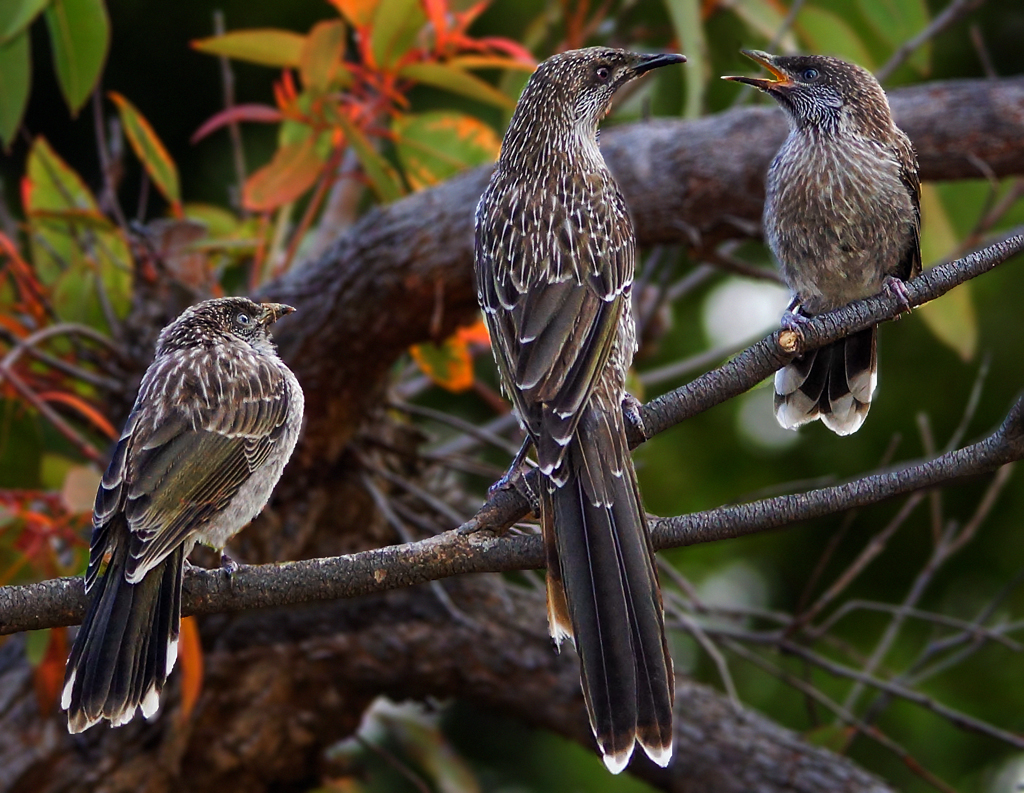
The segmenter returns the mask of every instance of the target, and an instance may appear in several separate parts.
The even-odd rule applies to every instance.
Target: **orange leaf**
[[[354,27],[365,28],[372,19],[379,0],[329,0],[338,10]]]
[[[122,95],[114,91],[109,91],[108,95],[117,107],[125,132],[136,155],[142,163],[153,182],[169,202],[176,217],[182,217],[179,176],[176,165],[160,139],[148,121],[134,105]]]
[[[51,391],[38,394],[39,398],[45,401],[56,402],[61,402],[75,409],[106,435],[111,440],[115,440],[120,436],[107,419],[97,410],[84,400],[76,395],[66,392]]]
[[[324,165],[324,161],[316,150],[316,137],[311,135],[302,142],[282,145],[276,152],[271,162],[250,176],[243,189],[243,206],[248,210],[258,212],[272,210],[299,197],[315,183]]]
[[[192,616],[181,619],[178,650],[180,666],[182,671],[181,684],[181,721],[187,721],[194,709],[202,689],[204,670],[203,654],[196,619]]]
[[[474,377],[471,356],[467,342],[457,333],[445,340],[440,346],[427,342],[410,347],[410,353],[421,370],[433,381],[440,386],[452,392],[461,392],[473,387]]]
[[[456,335],[468,344],[477,344],[488,347],[490,346],[490,340],[487,326],[483,318],[479,318],[473,325],[459,328],[456,332]]]
[[[424,7],[431,24],[435,31],[438,42],[443,42],[448,30],[448,3],[444,0],[423,0]]]
[[[33,682],[40,714],[48,714],[55,708],[62,685],[68,652],[66,628],[61,627],[48,630],[49,636],[42,658],[33,671]]]

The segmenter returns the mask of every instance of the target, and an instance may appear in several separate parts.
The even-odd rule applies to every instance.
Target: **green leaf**
[[[926,27],[931,19],[925,0],[858,0],[858,4],[863,15],[867,19],[877,36],[894,50]],[[914,50],[907,63],[920,74],[927,74],[930,70],[931,42],[927,41]]]
[[[371,29],[371,51],[376,64],[383,67],[393,66],[412,48],[420,31],[427,22],[420,0],[380,0],[375,9]]]
[[[455,112],[438,111],[429,113],[404,115],[392,122],[397,154],[410,185],[416,190],[443,181],[466,168],[492,162],[496,159],[500,150],[501,141],[492,128],[474,117]]]
[[[513,99],[485,81],[459,68],[444,64],[423,62],[411,64],[403,67],[399,72],[399,76],[447,90],[460,95],[502,108],[512,108],[515,103]]]
[[[936,338],[955,352],[965,361],[972,359],[978,348],[978,323],[972,295],[972,283],[968,281],[934,301],[921,306],[916,312],[926,324]],[[935,185],[926,184],[921,187],[921,206],[924,223],[921,236],[922,258],[929,266],[947,260],[957,249],[958,237]]]
[[[687,59],[684,77],[686,96],[683,116],[687,118],[697,118],[703,114],[705,95],[708,83],[709,69],[709,55],[701,14],[701,3],[697,0],[665,0],[673,26]]]
[[[94,198],[78,174],[57,155],[43,137],[39,135],[33,143],[27,161],[22,200],[29,223],[30,241],[34,266],[41,280],[52,288],[54,309],[62,320],[79,321],[99,328],[106,324],[98,292],[102,288],[118,316],[122,316],[128,311],[132,282],[132,257],[123,235],[100,211]]]
[[[125,132],[136,155],[140,160],[156,186],[171,204],[176,216],[181,214],[180,182],[176,165],[168,152],[148,121],[128,99],[116,92],[111,91],[107,94],[117,107]]]
[[[234,213],[217,205],[193,202],[183,204],[183,211],[186,218],[201,223],[206,227],[208,236],[215,238],[226,237],[236,233],[241,223]]]
[[[0,43],[5,42],[25,30],[40,13],[50,0],[5,0],[0,3]]]
[[[271,162],[251,175],[246,182],[243,191],[243,205],[246,209],[259,212],[271,210],[298,198],[315,183],[324,165],[324,159],[317,153],[316,136],[309,135],[301,142],[282,145],[277,149]]]
[[[6,149],[11,145],[20,126],[29,96],[31,83],[31,63],[30,40],[28,31],[24,30],[21,34],[0,45],[0,141]]]
[[[21,403],[12,399],[0,399],[0,480],[5,488],[38,488],[40,484],[42,453],[44,444],[38,416],[27,411]],[[0,531],[0,537],[6,532]]]
[[[234,31],[223,35],[192,41],[192,47],[207,54],[217,55],[267,66],[283,68],[300,66],[303,51],[306,41],[306,37],[290,31],[266,28]]]
[[[100,78],[108,51],[110,38],[110,23],[103,0],[54,0],[44,13],[50,33],[55,68],[60,86],[72,116],[76,115],[90,95]]]
[[[723,0],[718,5],[732,10],[755,35],[768,41],[774,40],[785,18],[785,9],[781,8],[774,0]],[[778,49],[783,52],[790,52],[797,49],[796,40],[791,30],[783,36],[778,45]]]
[[[363,170],[381,201],[387,202],[399,199],[404,193],[401,183],[390,164],[380,155],[362,132],[343,114],[338,114],[337,122],[344,132],[347,141],[356,155]]]
[[[346,26],[341,20],[329,20],[317,24],[311,29],[302,52],[300,64],[300,72],[303,84],[306,89],[323,93],[338,85],[343,86],[351,82],[350,74],[343,66],[342,59],[344,54]]]
[[[50,640],[51,630],[49,629],[27,631],[25,645],[26,657],[32,667],[36,667],[41,663],[43,659]]]
[[[807,5],[800,10],[795,27],[801,38],[812,52],[837,56],[871,70],[876,68],[874,60],[858,35],[848,23],[836,14],[815,6]]]

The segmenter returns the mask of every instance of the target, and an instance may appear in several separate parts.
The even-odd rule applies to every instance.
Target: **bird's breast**
[[[879,292],[885,275],[895,270],[912,237],[916,214],[909,192],[900,177],[899,166],[893,151],[877,141],[856,138],[808,139],[795,132],[787,139],[768,172],[764,217],[765,237],[788,283],[811,312],[825,311]]]

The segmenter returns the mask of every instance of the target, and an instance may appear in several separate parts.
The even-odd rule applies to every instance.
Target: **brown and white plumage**
[[[69,731],[79,732],[106,718],[116,727],[131,720],[139,707],[147,718],[157,711],[160,693],[176,660],[184,560],[196,542],[219,549],[261,511],[294,448],[303,414],[303,393],[296,379],[277,355],[269,336],[269,325],[292,308],[278,304],[258,304],[243,298],[222,298],[192,306],[160,333],[155,359],[143,377],[139,393],[97,493],[85,589],[91,602],[69,657],[61,706],[69,713]]]
[[[787,113],[791,130],[768,171],[764,215],[764,234],[794,295],[794,306],[807,316],[822,313],[878,293],[886,284],[909,279],[920,273],[920,187],[915,153],[907,136],[893,123],[886,95],[874,77],[861,67],[830,57],[812,55],[776,56],[754,50],[744,54],[767,68],[775,79],[736,77],[725,78],[753,85],[775,98]],[[792,429],[817,418],[841,436],[857,431],[866,417],[877,381],[876,328],[872,327],[798,358],[777,373],[775,407],[780,425]]]
[[[597,127],[618,87],[648,70],[684,60],[676,55],[639,55],[606,47],[562,53],[542,63],[528,82],[505,135],[498,166],[478,206],[476,220],[476,270],[478,297],[485,315],[502,384],[534,446],[543,480],[540,496],[541,523],[547,551],[549,623],[554,640],[573,639],[581,660],[581,677],[591,723],[607,766],[616,773],[626,766],[637,740],[655,761],[667,765],[672,747],[672,666],[665,639],[661,598],[645,517],[625,435],[622,411],[625,377],[636,345],[629,298],[634,273],[635,241],[628,210],[597,146]]]

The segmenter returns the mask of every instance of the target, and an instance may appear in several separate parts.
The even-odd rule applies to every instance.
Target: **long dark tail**
[[[593,731],[607,767],[616,774],[626,766],[637,741],[658,764],[667,766],[672,750],[673,671],[665,634],[661,594],[646,519],[619,412],[611,415],[590,409],[581,421],[559,469],[541,493],[542,523],[548,558],[548,599],[550,630],[555,641],[572,637],[581,660],[582,686]]]
[[[780,425],[787,429],[795,429],[801,425],[818,418],[830,429],[840,435],[848,435],[858,430],[866,418],[877,381],[876,327],[871,327],[829,345],[802,355],[775,374],[775,413]]]
[[[67,664],[61,705],[68,713],[69,732],[78,733],[107,718],[113,726],[120,726],[131,720],[139,707],[147,718],[159,708],[159,696],[176,659],[180,622],[183,552],[181,546],[154,568],[137,584],[127,583],[124,574],[128,543],[122,540],[115,548],[105,574],[95,580],[86,616],[76,638]]]

